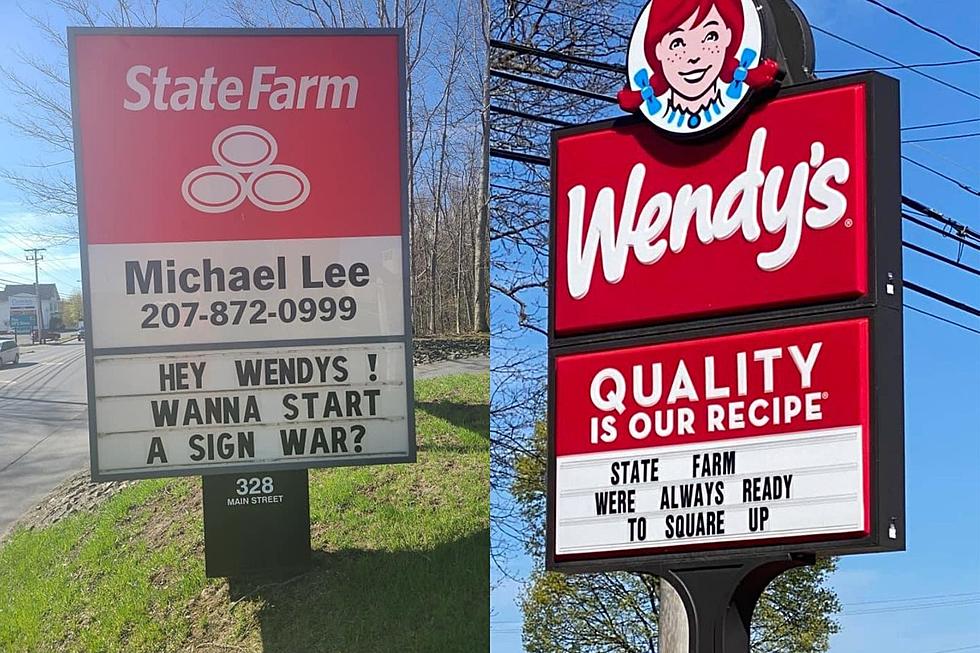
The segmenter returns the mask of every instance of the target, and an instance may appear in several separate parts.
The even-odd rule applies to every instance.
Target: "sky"
[[[871,650],[898,653],[947,653],[980,649],[980,462],[980,335],[906,309],[904,333],[907,551],[900,553],[860,555],[842,558],[830,582],[841,602],[840,633],[831,638],[830,653],[866,653]],[[797,0],[811,24],[907,64],[968,59],[973,56],[917,29],[864,0]],[[980,117],[980,101],[903,70],[885,72],[901,79],[901,111],[903,127]],[[522,652],[519,599],[531,560],[517,555],[507,569],[517,580],[495,571],[492,598],[491,646],[493,653]],[[980,231],[980,198],[907,162],[903,166],[903,193],[970,227]],[[883,0],[888,5],[974,49],[980,49],[980,4],[972,0],[942,0],[927,3],[908,0]],[[974,188],[980,188],[980,138],[903,144],[903,154],[957,178]],[[980,307],[980,284],[977,277],[909,251],[904,254],[905,278],[971,305]],[[815,32],[817,70],[887,66],[888,62]],[[980,96],[980,63],[926,69],[924,71]],[[907,291],[905,303],[980,330],[980,320]],[[956,244],[906,222],[903,238],[955,259]],[[980,122],[956,126],[903,132],[903,140],[979,132]],[[545,338],[529,334],[518,343],[538,352],[546,347]],[[966,249],[961,261],[980,268],[980,252]],[[506,300],[496,300],[494,307],[508,309]]]
[[[72,218],[47,215],[38,212],[17,189],[0,179],[0,289],[8,284],[33,283],[35,278],[34,264],[25,260],[25,248],[47,248],[41,255],[44,259],[39,265],[38,280],[42,283],[56,283],[62,297],[80,289],[80,272],[77,240],[60,234],[71,234],[66,227]],[[39,38],[18,4],[10,0],[0,0],[0,65],[5,70],[23,72],[16,49],[57,61],[57,51]],[[46,165],[45,170],[60,170],[71,176],[74,170],[69,156],[21,136],[6,124],[0,121],[0,168],[20,174],[30,173]],[[0,87],[0,116],[17,116],[23,109],[6,87]]]

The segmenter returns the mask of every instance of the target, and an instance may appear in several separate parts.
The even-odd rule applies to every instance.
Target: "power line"
[[[908,131],[933,128],[938,127],[957,125],[969,123],[980,122],[980,118],[968,118],[970,119],[965,119],[919,125],[903,127],[902,126],[901,131]]]
[[[497,189],[511,192],[515,192],[550,199],[550,195],[541,192],[530,190],[517,188],[503,184],[491,183],[490,186]]]
[[[919,68],[934,67],[941,67],[970,64],[980,63],[980,59],[964,59],[962,60],[896,65],[875,67],[875,70],[883,71],[898,70],[910,70]],[[863,72],[868,70],[867,66],[855,68],[821,69],[815,71],[816,74],[825,74],[848,73]]]
[[[958,237],[950,232],[948,227],[944,229],[926,222],[915,216],[903,212],[902,217],[907,220],[957,242],[962,245],[967,246],[980,252],[980,244],[975,243],[965,239]]]
[[[902,203],[910,208],[954,229],[958,235],[980,242],[980,233],[973,231],[970,227],[949,218],[938,211],[904,194],[901,196]]]
[[[976,178],[980,179],[980,169],[975,168],[965,165],[957,160],[950,157],[943,153],[926,147],[926,146],[917,143],[910,145],[931,155],[939,158],[968,173]]]
[[[9,275],[14,278],[9,279],[5,278],[0,278],[0,282],[3,282],[7,284],[18,285],[29,285],[33,283],[26,279],[22,278],[18,278],[14,275]]]
[[[958,134],[936,137],[925,138],[919,139],[903,140],[902,143],[916,143],[937,141],[953,140],[967,138],[972,138],[980,136],[980,132],[974,132],[970,133]]]
[[[980,318],[980,309],[959,301],[910,281],[903,280],[904,287],[915,292],[975,316]]]
[[[909,304],[904,304],[904,307],[921,314],[930,317],[939,321],[947,323],[973,333],[980,335],[980,329],[976,329],[958,322],[938,315],[911,305]]]
[[[556,91],[563,92],[582,97],[601,101],[613,104],[618,104],[617,99],[609,96],[564,85],[515,74],[495,69],[490,69],[490,76],[506,80]]]
[[[953,46],[959,49],[970,53],[980,57],[980,52],[968,46],[963,45],[944,34],[934,29],[917,22],[916,20],[893,8],[884,4],[878,0],[864,0],[867,2],[878,7],[895,16],[911,24],[917,28],[941,39]]]
[[[980,270],[974,267],[939,254],[914,243],[910,243],[903,240],[901,245],[913,251],[925,255],[964,271],[974,274],[980,277]]]
[[[847,39],[815,25],[811,25],[813,29],[825,35],[863,51],[900,66],[906,66],[906,64]],[[980,100],[980,95],[971,92],[914,68],[909,68],[910,72],[913,72],[932,81],[975,99]]]
[[[964,592],[960,593],[951,593],[934,595],[911,597],[906,597],[877,600],[861,601],[847,602],[844,607],[863,605],[890,603],[912,602],[936,599],[945,599],[963,597],[973,597],[980,598],[980,592]]]
[[[550,167],[550,161],[547,157],[543,157],[521,152],[513,151],[500,148],[490,147],[490,154],[491,157],[535,165]]]
[[[910,242],[902,241],[903,246],[911,250],[930,257],[967,272],[980,276],[980,269],[978,269],[942,255]]]
[[[902,159],[957,185],[962,189],[974,195],[980,196],[980,191],[975,189],[961,181],[914,159],[903,154]]]
[[[934,602],[903,606],[895,606],[879,608],[873,608],[864,610],[844,611],[843,615],[848,616],[882,614],[900,612],[914,610],[919,610],[939,608],[963,607],[980,603],[980,599],[964,599],[962,600],[955,600]]]
[[[539,116],[516,110],[491,104],[489,108],[491,113],[495,113],[543,123],[561,127],[570,126],[574,123],[544,116]]]
[[[574,55],[567,54],[499,40],[491,39],[490,43],[491,47],[522,54],[594,68],[626,75],[627,70],[625,65],[596,60]]]

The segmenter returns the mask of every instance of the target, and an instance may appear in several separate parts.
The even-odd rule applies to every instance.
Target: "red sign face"
[[[868,425],[868,326],[866,318],[639,347],[557,356],[556,363],[555,451],[557,456],[696,443],[708,443],[729,439],[853,425]]]
[[[398,37],[393,34],[348,36],[164,35],[81,34],[76,35],[73,85],[77,93],[77,121],[82,138],[80,163],[85,185],[84,206],[89,244],[172,242],[399,235],[401,231],[401,198]]]
[[[558,355],[555,360],[554,418],[556,558],[568,560],[633,555],[647,551],[701,550],[782,542],[862,537],[870,533],[869,434],[870,421],[869,372],[870,366],[869,319],[855,319],[587,353]]]
[[[560,136],[556,144],[554,266],[554,329],[559,336],[863,296],[868,291],[868,170],[866,89],[863,82],[778,98],[752,113],[732,134],[706,143],[675,143],[640,123]]]

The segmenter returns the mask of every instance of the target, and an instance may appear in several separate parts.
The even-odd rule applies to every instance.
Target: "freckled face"
[[[720,74],[725,55],[732,38],[731,30],[724,22],[715,6],[698,24],[694,24],[698,12],[693,14],[675,30],[666,34],[656,46],[655,51],[660,62],[667,82],[673,90],[688,99],[698,99],[709,91]]]

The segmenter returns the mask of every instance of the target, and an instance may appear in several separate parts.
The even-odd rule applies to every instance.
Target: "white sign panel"
[[[36,310],[37,305],[35,296],[31,295],[17,295],[9,297],[9,308],[12,310]]]
[[[285,462],[342,464],[410,454],[405,436],[408,426],[404,344],[320,346],[267,349],[191,352],[162,355],[129,355],[98,357],[95,364],[97,425],[102,471],[111,474],[139,473],[147,467],[174,472],[197,470],[202,466],[220,467],[230,463],[270,466]]]
[[[557,461],[557,488],[556,519],[558,555],[631,550],[765,540],[831,533],[862,532],[865,522],[865,501],[861,427],[724,441],[723,446],[705,444],[666,446],[648,450],[564,456]]]
[[[228,241],[215,248],[215,243],[119,244],[89,246],[89,276],[92,286],[91,305],[101,324],[93,339],[96,349],[140,346],[150,338],[157,344],[205,344],[276,339],[287,328],[292,338],[399,336],[404,333],[402,242],[401,236],[385,237]]]

